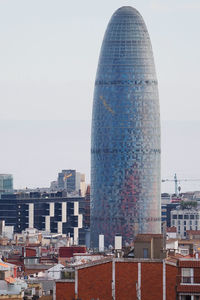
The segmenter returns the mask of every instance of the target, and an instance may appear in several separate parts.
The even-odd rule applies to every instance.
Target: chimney
[[[116,235],[115,238],[115,250],[121,250],[122,248],[122,236],[118,235]]]
[[[105,235],[101,234],[99,236],[99,252],[104,252],[104,236]]]

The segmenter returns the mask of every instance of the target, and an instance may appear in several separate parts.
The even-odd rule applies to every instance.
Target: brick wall
[[[194,282],[196,283],[200,283],[200,268],[194,268]]]
[[[145,261],[140,260],[136,261],[127,259],[123,260],[115,261],[115,292],[116,300],[130,300],[137,299],[136,286],[136,282],[138,285],[138,263],[141,263],[141,300],[163,300],[163,261]],[[100,299],[105,300],[112,300],[112,262],[110,262],[88,265],[82,268],[78,269],[78,298],[82,300]],[[176,277],[178,273],[178,268],[174,265],[170,265],[166,263],[166,300],[176,300]],[[70,285],[68,282],[57,282],[56,285],[57,300],[71,300],[74,296],[74,283]]]
[[[177,267],[172,265],[166,264],[166,300],[176,299],[176,286],[177,278],[176,280],[178,273],[178,269]]]
[[[85,300],[91,300],[92,298],[96,299],[99,298],[105,300],[111,300],[112,298],[112,290],[111,286],[112,280],[112,263],[110,262],[92,266],[81,269],[78,272],[78,298]]]
[[[75,283],[73,282],[68,282],[65,281],[61,282],[56,282],[56,300],[71,300],[75,298],[74,289],[75,291]]]
[[[132,299],[136,299],[136,284],[138,276],[138,264],[134,262],[119,262],[115,264],[116,280],[115,286],[116,288],[116,299],[127,299],[125,300]]]
[[[146,300],[162,300],[163,298],[163,289],[162,284],[163,286],[163,279],[162,281],[163,275],[163,265],[162,263],[152,262],[143,262],[141,265],[141,299]]]

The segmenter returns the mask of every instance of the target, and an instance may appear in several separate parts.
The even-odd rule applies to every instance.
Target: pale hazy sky
[[[91,0],[79,1],[57,0],[0,0],[0,99],[1,103],[0,116],[0,134],[1,140],[0,173],[12,173],[14,177],[15,187],[26,187],[48,186],[50,181],[55,179],[59,170],[67,168],[75,168],[82,172],[86,173],[89,182],[90,148],[90,125],[94,82],[100,48],[103,37],[108,21],[115,10],[121,6],[128,5],[132,6],[139,10],[145,20],[152,42],[159,86],[162,126],[162,177],[173,177],[174,171],[182,178],[200,178],[200,143],[199,139],[200,127],[200,86],[199,82],[200,72],[200,0],[138,0],[134,1],[110,0]],[[193,189],[200,189],[200,182],[195,184],[189,183],[182,185],[182,190]],[[165,184],[170,189],[174,188]]]

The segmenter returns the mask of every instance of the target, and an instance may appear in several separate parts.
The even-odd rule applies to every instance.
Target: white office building
[[[176,210],[172,210],[171,213],[171,225],[176,227],[177,229],[177,234],[178,238],[186,238],[186,230],[200,230],[200,209],[179,209],[177,208]]]

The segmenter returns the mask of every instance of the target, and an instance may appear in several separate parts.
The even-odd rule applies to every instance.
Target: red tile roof
[[[166,229],[167,232],[172,232],[176,233],[177,231],[176,227],[174,226],[170,227],[167,227],[167,231]]]
[[[200,230],[186,230],[186,233],[189,234],[196,235],[200,235]]]
[[[193,268],[197,267],[195,268],[200,268],[200,260],[191,259],[190,261],[190,259],[186,260],[181,260],[180,258],[179,263],[179,267],[188,268]]]
[[[0,262],[0,266],[7,268],[9,268],[9,265],[5,263]]]
[[[198,239],[191,239],[189,240],[178,240],[179,245],[184,245],[195,244],[199,244],[200,242],[200,240]]]
[[[185,258],[185,256],[179,253],[175,253],[173,257],[177,258],[177,259],[181,258]],[[172,256],[171,253],[170,256]]]
[[[16,280],[12,277],[8,277],[4,279],[6,280],[5,281],[11,284],[16,282]]]

